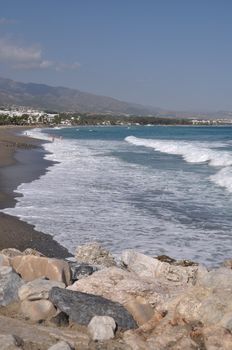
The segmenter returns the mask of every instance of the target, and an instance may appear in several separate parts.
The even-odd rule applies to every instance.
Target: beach
[[[2,126],[0,129],[0,209],[12,207],[16,204],[17,198],[17,194],[13,192],[22,182],[30,182],[37,178],[45,173],[48,166],[52,163],[43,159],[44,155],[43,149],[39,140],[27,137],[19,134],[27,127],[8,127]],[[28,248],[33,248],[50,257],[64,258],[71,255],[68,251],[54,240],[51,236],[35,230],[33,226],[26,223],[13,216],[0,213],[0,250],[11,247],[16,248],[22,251]]]

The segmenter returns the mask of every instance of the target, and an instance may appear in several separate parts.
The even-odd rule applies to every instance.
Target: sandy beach
[[[44,153],[40,140],[33,139],[26,136],[19,135],[22,130],[25,130],[25,127],[8,127],[2,126],[0,129],[0,209],[15,206],[17,199],[17,194],[13,192],[22,182],[30,182],[45,173],[47,168],[52,163],[43,159]],[[58,244],[51,236],[35,230],[33,226],[26,223],[12,216],[0,212],[0,249],[12,247],[21,250],[28,248],[33,248],[50,257],[55,257],[64,258],[71,255],[67,249]]]

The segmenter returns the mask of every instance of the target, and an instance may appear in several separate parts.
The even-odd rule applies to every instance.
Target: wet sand
[[[12,207],[16,204],[17,198],[17,194],[13,192],[21,183],[30,182],[34,180],[45,173],[48,166],[52,166],[52,162],[43,159],[45,153],[41,145],[41,141],[24,136],[18,135],[21,131],[27,129],[24,127],[0,127],[0,209]],[[33,226],[15,217],[0,212],[0,250],[8,247],[16,248],[22,251],[28,248],[32,248],[36,249],[45,255],[51,257],[64,258],[71,255],[67,250],[54,240],[51,236],[35,230]]]

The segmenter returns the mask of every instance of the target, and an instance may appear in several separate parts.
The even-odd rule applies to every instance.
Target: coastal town
[[[201,126],[214,125],[232,125],[232,119],[228,118],[217,118],[211,119],[191,117],[185,118],[181,118],[161,116],[147,116],[127,115],[123,114],[119,115],[102,114],[94,113],[76,113],[64,112],[60,113],[55,111],[41,110],[24,106],[0,106],[0,125],[46,125],[50,126],[59,125],[63,126],[82,125],[145,125],[149,126],[154,125],[197,125]]]

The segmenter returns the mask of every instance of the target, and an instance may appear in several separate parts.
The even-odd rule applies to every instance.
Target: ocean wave
[[[187,258],[200,261],[211,265],[222,261],[226,256],[230,257],[231,235],[231,220],[232,196],[224,195],[224,191],[218,186],[212,186],[207,178],[222,168],[228,170],[220,175],[229,176],[229,167],[212,168],[205,166],[203,171],[194,171],[195,167],[191,166],[191,171],[184,171],[186,167],[180,159],[172,167],[167,168],[162,159],[158,159],[157,164],[151,164],[155,157],[147,155],[146,149],[137,149],[127,143],[112,139],[67,138],[64,133],[57,132],[57,138],[38,129],[27,131],[27,135],[54,142],[45,142],[46,158],[56,161],[46,174],[32,182],[21,184],[16,190],[24,196],[18,197],[15,208],[4,209],[6,213],[17,216],[35,226],[37,230],[50,234],[61,244],[74,253],[75,247],[88,241],[97,240],[117,255],[125,248],[137,249],[152,256],[164,254],[179,258]],[[213,146],[220,147],[218,142],[190,142],[197,149],[209,149],[219,153],[221,152]],[[188,145],[187,141],[172,141],[151,140],[167,146]],[[217,178],[209,179],[216,184]],[[143,139],[136,139],[138,144]],[[64,138],[59,138],[60,133]]]
[[[217,144],[212,144],[210,148],[208,143],[202,143],[190,141],[162,140],[147,139],[139,138],[133,136],[129,136],[124,139],[129,143],[138,146],[142,146],[154,149],[156,151],[169,154],[182,156],[185,161],[189,163],[208,163],[209,166],[216,167],[221,167],[222,169],[214,175],[210,176],[210,180],[221,187],[225,188],[230,192],[232,192],[232,156],[231,152],[219,149],[215,149],[217,146]],[[223,145],[219,144],[219,148]]]
[[[222,169],[214,175],[213,175],[210,177],[211,181],[220,186],[225,188],[230,192],[232,192],[232,167],[226,167]]]
[[[169,154],[178,155],[182,156],[186,162],[193,163],[201,163],[208,162],[212,166],[216,166],[221,167],[228,166],[232,165],[232,156],[230,152],[221,150],[219,151],[209,148],[198,142],[177,141],[173,140],[160,140],[146,139],[138,138],[133,136],[129,136],[124,139],[130,143],[138,146],[142,146],[152,148],[157,151]]]

